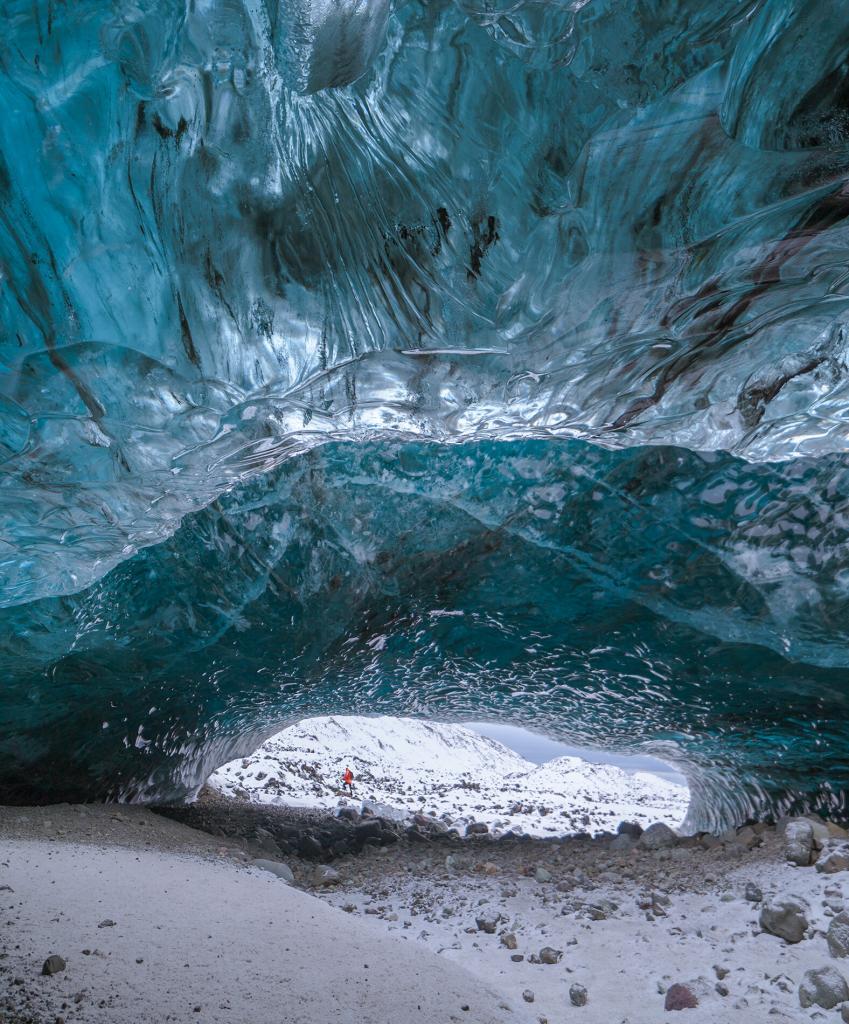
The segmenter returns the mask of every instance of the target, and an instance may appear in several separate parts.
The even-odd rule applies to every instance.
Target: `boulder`
[[[698,998],[689,986],[681,983],[675,983],[668,988],[665,996],[664,1009],[667,1011],[678,1011],[690,1008],[696,1008],[699,1004]]]
[[[744,894],[744,899],[749,902],[756,903],[762,902],[763,898],[763,893],[759,886],[751,882],[748,882],[745,887]]]
[[[643,848],[649,850],[657,850],[670,848],[676,845],[678,838],[675,832],[667,825],[661,822],[657,822],[648,827],[639,837],[638,845]]]
[[[801,1008],[808,1008],[815,1005],[828,1010],[849,999],[849,987],[844,977],[833,966],[827,966],[822,968],[806,971],[799,987],[799,1000]]]
[[[366,816],[372,816],[400,823],[406,821],[409,813],[387,804],[371,800],[364,800],[361,805],[361,813]]]
[[[814,854],[814,834],[811,822],[806,819],[793,819],[787,823],[785,830],[784,845],[785,858],[788,862],[801,866],[807,866],[812,863]]]
[[[802,940],[809,925],[806,915],[806,909],[801,902],[794,899],[775,899],[764,904],[761,910],[759,921],[761,928],[766,932],[781,938],[790,943],[797,943]]]
[[[485,913],[476,917],[476,925],[479,931],[489,934],[494,934],[498,925],[501,920],[501,915],[497,913]]]
[[[816,870],[821,873],[829,874],[849,870],[849,842],[837,839],[829,839],[823,845],[822,853],[816,864]]]
[[[466,827],[465,832],[466,836],[479,835],[484,835],[489,832],[489,828],[487,824],[482,822],[470,822]]]
[[[571,985],[569,992],[571,1004],[577,1007],[585,1006],[588,1001],[588,996],[587,989],[583,986],[577,983]]]
[[[617,834],[627,836],[633,839],[639,839],[643,832],[642,826],[635,822],[628,822],[624,821],[619,823],[617,830]]]
[[[356,808],[346,805],[342,805],[337,808],[336,813],[337,818],[355,823],[359,822],[361,818],[360,812]]]
[[[539,955],[539,962],[543,964],[553,965],[558,963],[561,959],[563,955],[563,951],[546,946],[541,949]]]
[[[63,971],[67,964],[61,956],[54,954],[47,957],[42,966],[42,975],[49,976]]]
[[[827,943],[832,956],[839,958],[849,957],[849,913],[841,911],[830,922],[826,936]]]
[[[299,837],[298,844],[298,851],[302,857],[313,860],[318,859],[324,856],[325,852],[323,847],[319,840],[310,832],[305,832]]]

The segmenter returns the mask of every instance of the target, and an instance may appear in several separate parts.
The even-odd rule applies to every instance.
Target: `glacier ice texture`
[[[585,742],[661,748],[687,767],[695,795],[694,820],[715,825],[754,811],[804,805],[846,812],[847,512],[849,9],[837,0],[641,0],[115,0],[0,0],[0,324],[0,660],[3,670],[0,786],[7,795],[140,797],[191,792],[207,771],[302,714],[379,711],[450,718],[500,716]]]

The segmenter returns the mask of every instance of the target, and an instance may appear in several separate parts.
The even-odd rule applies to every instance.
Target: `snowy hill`
[[[271,737],[253,755],[221,766],[208,780],[208,785],[226,795],[255,802],[335,808],[345,799],[340,795],[341,775],[348,765],[355,775],[355,802],[368,799],[397,809],[400,817],[422,811],[462,827],[467,820],[484,821],[493,829],[513,829],[533,835],[553,835],[576,831],[614,830],[620,820],[634,820],[646,825],[660,820],[676,828],[685,816],[689,798],[688,789],[645,772],[629,773],[611,765],[591,764],[575,757],[561,757],[537,766],[498,742],[459,726],[388,717],[351,717],[310,718]]]

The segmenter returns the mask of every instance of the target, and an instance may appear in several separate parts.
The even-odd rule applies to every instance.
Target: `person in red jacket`
[[[353,786],[354,776],[350,768],[347,765],[343,776],[343,789],[347,788],[351,796],[353,796]]]

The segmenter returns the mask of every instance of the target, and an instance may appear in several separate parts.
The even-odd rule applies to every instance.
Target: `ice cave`
[[[845,819],[849,803],[849,6],[839,0],[79,0],[4,0],[0,53],[0,606],[0,796],[5,802],[188,797],[215,767],[254,749],[265,736],[310,714],[395,714],[445,721],[499,720],[572,742],[661,756],[686,772],[694,798],[691,825],[707,829],[800,807]]]

